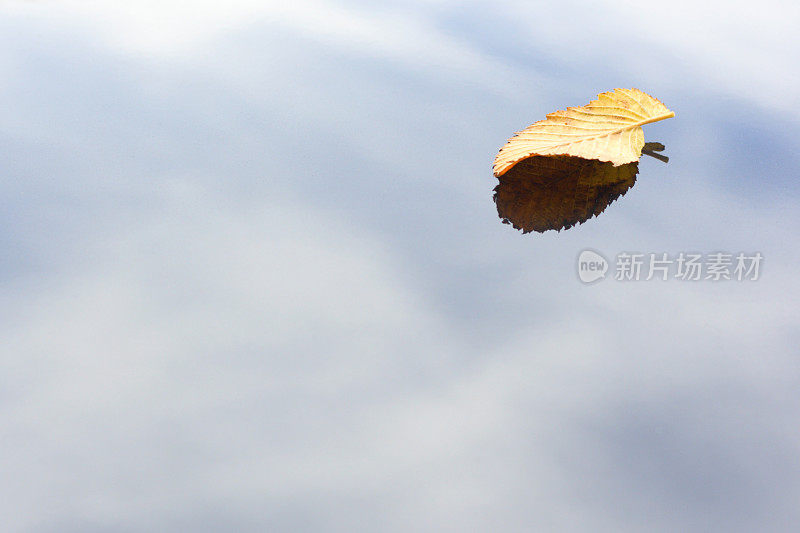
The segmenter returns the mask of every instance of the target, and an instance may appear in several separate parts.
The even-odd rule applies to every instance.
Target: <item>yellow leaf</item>
[[[644,141],[641,125],[674,117],[674,113],[655,98],[637,89],[619,89],[599,94],[597,99],[582,107],[574,107],[548,114],[546,120],[542,120],[515,134],[501,149],[495,159],[493,168],[495,177],[501,176],[520,161],[535,155],[543,156],[566,155],[609,162],[617,166],[638,161]]]

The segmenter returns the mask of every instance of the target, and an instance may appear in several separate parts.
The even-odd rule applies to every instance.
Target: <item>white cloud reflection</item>
[[[12,73],[1,88],[9,106],[0,128],[4,228],[0,240],[9,252],[0,274],[1,462],[4,528],[14,531],[264,531],[495,531],[787,530],[798,518],[797,360],[796,189],[770,174],[733,187],[727,161],[772,156],[767,147],[737,145],[724,135],[719,113],[698,113],[725,91],[748,104],[748,118],[764,103],[744,85],[719,84],[753,68],[787,26],[777,14],[744,62],[679,83],[656,69],[635,70],[657,48],[688,56],[686,72],[701,72],[715,60],[705,39],[724,38],[730,50],[739,50],[743,13],[718,22],[707,34],[666,33],[689,7],[666,7],[660,23],[644,13],[613,71],[573,71],[600,52],[562,40],[552,23],[584,6],[474,8],[465,15],[449,3],[390,4],[382,8],[324,2],[287,4],[143,2],[118,7],[105,3],[6,2],[1,63]],[[685,112],[658,129],[673,162],[643,162],[639,185],[601,217],[562,234],[523,236],[500,224],[491,201],[490,159],[506,135],[538,117],[519,114],[572,103],[566,99],[623,74]],[[573,271],[576,254],[587,245],[605,252],[760,251],[766,256],[762,279],[754,283],[579,283]],[[537,68],[498,59],[489,38],[469,18],[490,9],[507,18],[509,34],[526,25],[543,30],[512,36],[552,55]],[[583,37],[614,44],[628,11]],[[776,71],[789,61],[780,51],[767,62]],[[784,77],[773,95],[788,93],[796,82]],[[798,170],[789,153],[782,159],[789,174]],[[603,8],[621,14],[621,2]]]

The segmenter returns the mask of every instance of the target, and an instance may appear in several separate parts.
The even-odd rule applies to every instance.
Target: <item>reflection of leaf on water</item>
[[[499,178],[500,183],[495,189],[494,198],[498,212],[504,223],[509,223],[524,232],[567,229],[601,213],[607,206],[634,185],[638,168],[638,161],[615,167],[612,163],[567,156],[534,156],[521,161]]]

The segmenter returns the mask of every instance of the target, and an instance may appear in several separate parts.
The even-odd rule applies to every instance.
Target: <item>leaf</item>
[[[500,218],[524,232],[567,229],[603,212],[607,206],[630,189],[635,183],[638,170],[638,161],[614,167],[612,163],[567,156],[532,156],[520,162],[499,178],[499,184],[494,190],[494,199]]]
[[[501,149],[495,159],[493,168],[495,176],[500,177],[519,162],[532,156],[566,155],[609,162],[616,166],[638,161],[644,142],[641,125],[674,117],[674,113],[655,98],[637,89],[619,89],[599,94],[597,99],[582,107],[574,107],[548,114],[546,119],[538,122],[515,134]]]

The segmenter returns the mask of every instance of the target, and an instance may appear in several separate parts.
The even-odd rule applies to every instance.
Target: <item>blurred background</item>
[[[800,518],[800,330],[798,273],[800,86],[800,7],[782,2],[499,2],[310,0],[282,1],[4,1],[0,5],[0,510],[4,531],[44,532],[131,531],[795,531]],[[677,117],[644,127],[646,140],[665,143],[669,164],[643,157],[636,186],[598,217],[567,231],[525,235],[500,222],[492,197],[492,160],[510,135],[555,110],[581,105],[616,87],[637,87],[663,101]],[[618,253],[759,252],[764,256],[758,281],[578,281],[575,259],[588,247],[612,260]]]

